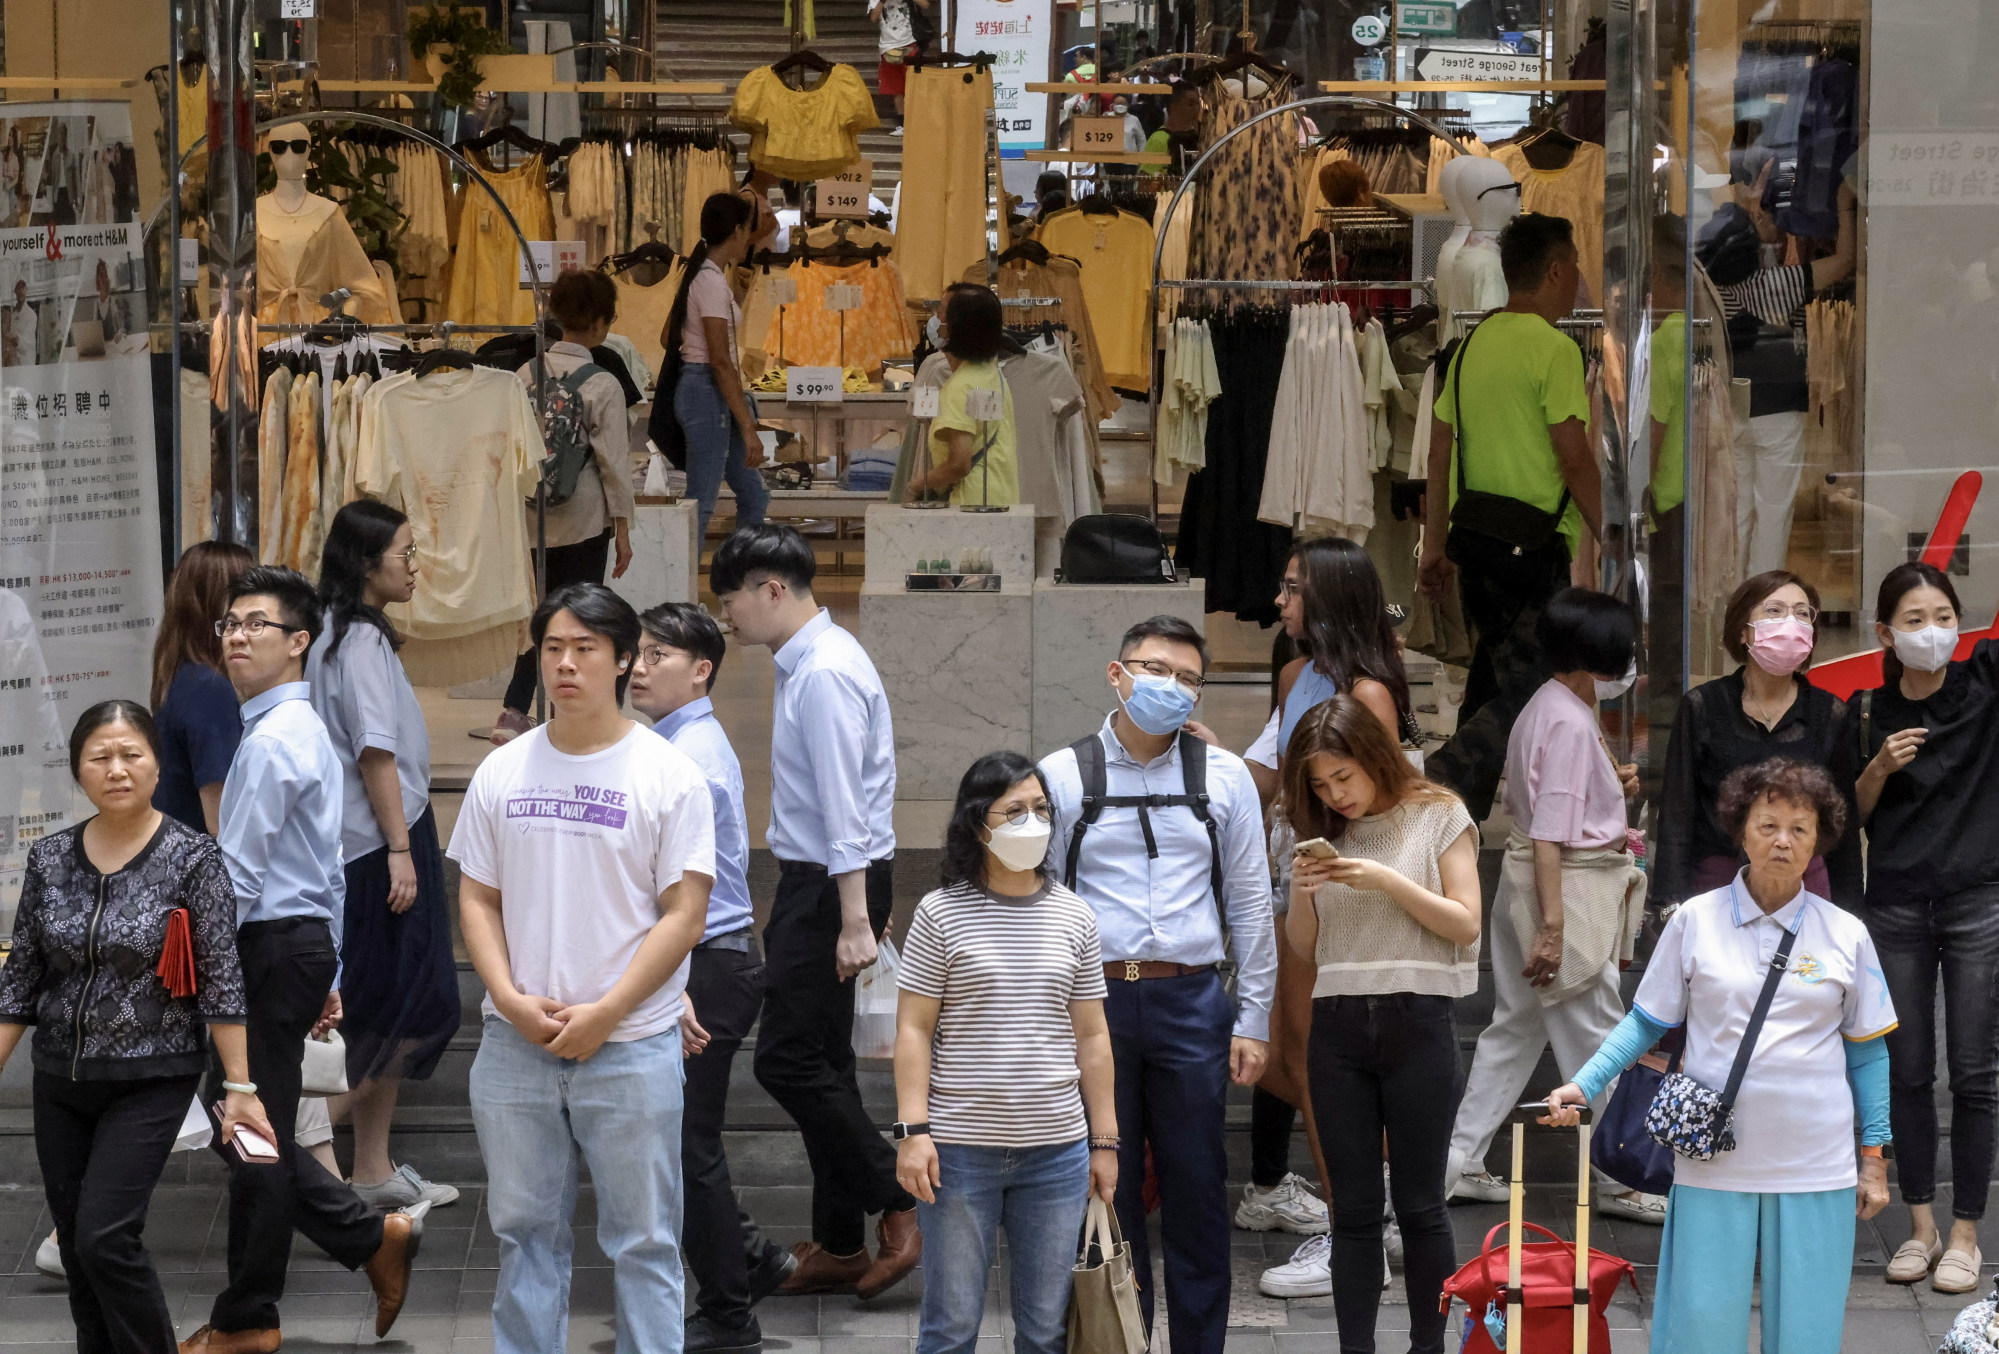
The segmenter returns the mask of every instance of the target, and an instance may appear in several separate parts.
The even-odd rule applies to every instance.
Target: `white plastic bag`
[[[646,444],[649,449],[648,465],[641,493],[651,497],[665,497],[669,495],[668,475],[670,467],[666,457],[649,439]]]
[[[857,977],[852,1042],[855,1057],[884,1059],[893,1057],[896,1028],[898,954],[891,940],[884,935],[879,944],[877,962]]]
[[[171,1150],[175,1152],[198,1150],[209,1146],[213,1137],[213,1128],[209,1117],[197,1093],[184,1117]]]

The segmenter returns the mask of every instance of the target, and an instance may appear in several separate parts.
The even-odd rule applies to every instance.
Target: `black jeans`
[[[1504,768],[1508,739],[1517,716],[1552,672],[1533,635],[1540,611],[1550,597],[1568,584],[1570,557],[1565,537],[1558,536],[1539,552],[1517,554],[1502,541],[1454,528],[1447,539],[1447,555],[1457,566],[1463,611],[1477,639],[1455,734],[1426,759],[1426,774],[1460,793],[1475,821],[1483,821],[1489,814]]]
[[[1251,1180],[1258,1188],[1267,1189],[1281,1183],[1290,1170],[1290,1150],[1297,1112],[1291,1104],[1259,1087],[1252,1091],[1250,1129],[1251,1163]]]
[[[33,1079],[33,1117],[37,1155],[66,1275],[78,1354],[162,1354],[176,1345],[173,1321],[150,1255],[141,1241],[150,1201],[199,1080],[196,1075],[121,1081],[74,1081],[37,1070]]]
[[[1403,1235],[1412,1354],[1442,1354],[1446,1322],[1437,1307],[1442,1285],[1456,1268],[1455,1245],[1446,1207],[1445,1176],[1450,1139],[1461,1090],[1458,1043],[1451,1000],[1440,995],[1399,994],[1315,998],[1308,1056],[1312,1102],[1331,1181],[1333,1235],[1331,1269],[1341,1354],[1372,1354],[1382,1279],[1384,1206],[1381,1144],[1386,1134],[1394,1212]]]
[[[764,969],[751,936],[749,951],[698,947],[691,953],[687,992],[698,1022],[711,1038],[701,1053],[686,1060],[682,1130],[684,1209],[683,1245],[700,1293],[693,1310],[731,1327],[742,1325],[750,1313],[748,1266],[764,1247],[761,1234],[734,1194],[722,1137],[732,1060],[756,1020],[764,998]]]
[[[797,1123],[807,1151],[814,1180],[812,1238],[835,1255],[849,1255],[865,1247],[865,1214],[913,1209],[916,1200],[895,1181],[895,1152],[870,1119],[858,1090],[852,1041],[855,981],[838,977],[835,950],[842,920],[837,887],[823,866],[780,860],[780,878],[765,936],[766,992],[753,1066],[757,1081]],[[892,901],[892,865],[886,858],[868,865],[866,881],[868,912],[877,938],[888,922]]]
[[[1929,1203],[1936,1196],[1938,1123],[1934,1094],[1936,1057],[1935,1002],[1938,970],[1943,977],[1946,1053],[1953,1104],[1951,1145],[1954,1218],[1982,1219],[1994,1164],[1995,1123],[1999,1123],[1999,882],[1930,901],[1867,904],[1866,918],[1900,1024],[1885,1037],[1890,1057],[1891,1119],[1900,1187],[1906,1203]]]
[[[550,547],[547,552],[545,596],[572,583],[604,581],[613,531],[608,529],[597,536],[571,545]],[[505,708],[525,714],[532,711],[538,675],[538,654],[531,649],[519,655],[503,701]],[[530,516],[529,532],[532,539],[534,527]]]
[[[236,936],[246,995],[249,1070],[282,1153],[278,1162],[247,1163],[217,1137],[213,1147],[227,1165],[229,1178],[228,1286],[215,1298],[209,1323],[219,1332],[277,1328],[294,1228],[349,1270],[360,1268],[382,1246],[382,1217],[370,1210],[342,1180],[326,1171],[295,1139],[304,1040],[320,1016],[336,972],[336,955],[328,926],[317,919],[291,918],[243,925]],[[218,1085],[203,1099],[207,1104],[221,1098]]]

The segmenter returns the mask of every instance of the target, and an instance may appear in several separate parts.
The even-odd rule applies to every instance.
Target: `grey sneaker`
[[[411,1165],[403,1164],[385,1181],[372,1186],[349,1182],[356,1194],[371,1207],[385,1213],[400,1209],[407,1210],[418,1204],[440,1207],[456,1202],[460,1192],[454,1187],[424,1180]]]

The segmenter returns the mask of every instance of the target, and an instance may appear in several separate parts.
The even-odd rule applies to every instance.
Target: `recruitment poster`
[[[988,52],[996,59],[992,69],[997,137],[1003,156],[1018,157],[1023,150],[1043,148],[1048,95],[1027,93],[1026,83],[1048,81],[1053,0],[960,0],[956,10],[957,50],[969,54]]]
[[[152,640],[160,609],[159,526],[146,301],[134,148],[124,103],[0,104],[0,924],[10,931],[27,848],[35,839],[66,826],[87,803],[71,791],[66,735],[83,709],[112,696],[147,702]]]

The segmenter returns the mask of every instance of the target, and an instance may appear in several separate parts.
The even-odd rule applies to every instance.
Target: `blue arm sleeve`
[[[1634,1008],[1608,1036],[1598,1051],[1576,1076],[1575,1083],[1589,1100],[1595,1100],[1615,1077],[1634,1063],[1667,1032],[1667,1027]]]
[[[1847,1076],[1852,1092],[1860,1128],[1862,1145],[1882,1145],[1891,1141],[1889,1057],[1884,1037],[1859,1042],[1843,1041]]]

